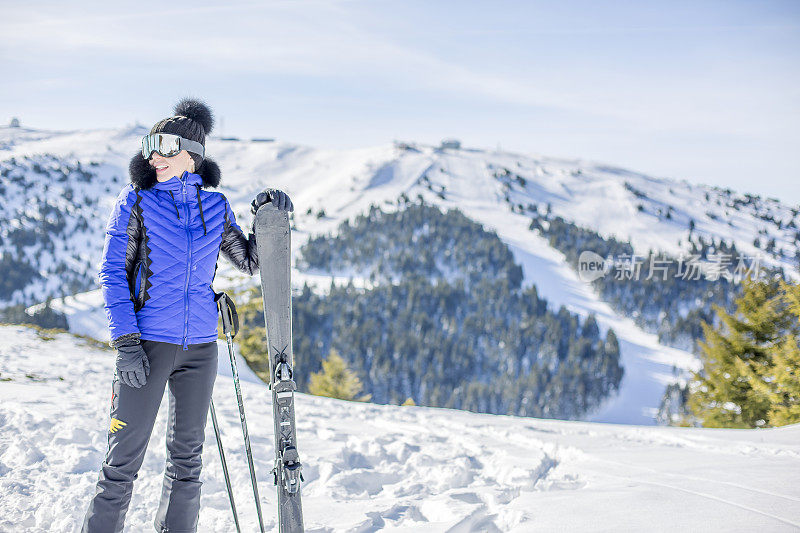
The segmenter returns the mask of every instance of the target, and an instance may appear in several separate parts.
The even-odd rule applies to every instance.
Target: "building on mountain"
[[[450,138],[452,139],[443,139],[440,145],[440,149],[453,149],[457,150],[461,148],[461,143],[459,140]]]

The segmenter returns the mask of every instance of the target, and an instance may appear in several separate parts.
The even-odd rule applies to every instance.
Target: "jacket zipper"
[[[183,198],[185,217],[184,222],[187,238],[187,261],[184,294],[184,327],[183,350],[188,350],[188,290],[192,259],[192,242],[189,224],[189,213],[186,190],[186,182],[187,174],[185,171],[181,178],[182,186],[182,200]]]

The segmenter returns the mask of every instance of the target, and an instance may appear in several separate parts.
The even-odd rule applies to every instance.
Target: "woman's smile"
[[[153,153],[148,163],[156,170],[156,176],[158,181],[164,181],[174,176],[181,176],[184,171],[194,172],[194,163],[187,151],[183,150],[173,157],[164,157],[157,153]]]

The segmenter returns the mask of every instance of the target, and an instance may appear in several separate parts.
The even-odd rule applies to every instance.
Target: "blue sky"
[[[397,139],[434,143],[445,137],[458,137],[467,145],[607,162],[654,175],[724,186],[800,204],[800,2],[633,2],[452,2],[324,1],[236,2],[223,6],[211,2],[131,3],[95,2],[9,2],[0,2],[0,123],[17,116],[30,127],[69,129],[123,126],[137,121],[149,125],[170,114],[173,103],[186,94],[206,99],[222,122],[216,132],[243,137],[266,136],[318,146],[344,147],[373,145]]]

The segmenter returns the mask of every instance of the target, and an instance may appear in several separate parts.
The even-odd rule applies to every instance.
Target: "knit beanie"
[[[174,134],[198,142],[204,146],[206,134],[210,133],[213,127],[214,118],[211,111],[207,105],[199,100],[184,98],[177,103],[174,108],[174,116],[166,118],[158,122],[151,128],[150,133],[163,133]],[[188,152],[194,161],[195,167],[195,172],[200,169],[203,159],[199,154]]]

